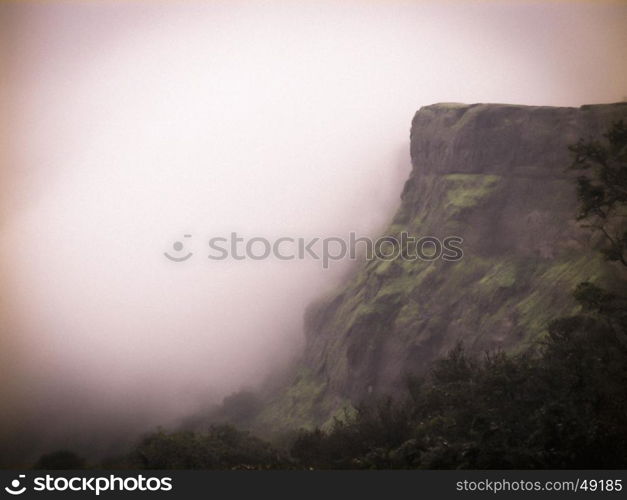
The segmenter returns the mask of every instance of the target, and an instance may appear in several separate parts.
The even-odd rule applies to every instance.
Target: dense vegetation
[[[291,449],[299,464],[317,467],[400,468],[607,468],[627,466],[627,346],[624,306],[592,285],[586,283],[577,291],[586,310],[579,316],[559,319],[552,323],[546,340],[534,351],[512,357],[502,353],[487,355],[480,362],[467,356],[461,346],[439,361],[427,377],[410,382],[410,399],[400,403],[385,401],[359,410],[355,418],[346,423],[338,423],[329,434],[317,431],[302,433]],[[593,297],[601,300],[593,304]]]
[[[277,467],[284,461],[271,445],[230,425],[211,426],[206,433],[197,433],[186,431],[167,433],[162,431],[149,435],[143,439],[128,458],[130,467],[157,469],[269,469]]]
[[[577,314],[552,320],[545,336],[522,354],[488,353],[478,359],[466,353],[461,343],[422,377],[408,378],[406,397],[369,402],[336,422],[329,430],[302,430],[278,451],[269,444],[230,425],[213,426],[205,433],[187,431],[168,433],[160,431],[144,438],[124,461],[124,465],[141,468],[475,468],[627,468],[627,299],[618,292],[609,291],[586,281],[572,291],[580,307]],[[617,266],[617,286],[626,260],[627,235],[623,218],[627,204],[627,131],[620,121],[606,135],[607,142],[581,141],[570,148],[574,154],[573,168],[583,171],[577,182],[581,211],[579,215],[605,242],[601,247],[606,258]],[[234,424],[246,424],[246,416],[258,410],[261,404],[252,393],[244,393],[226,400],[220,415]],[[57,464],[60,458],[77,458],[67,455],[43,457],[38,465]]]

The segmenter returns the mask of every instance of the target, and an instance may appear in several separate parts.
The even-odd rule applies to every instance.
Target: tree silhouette
[[[571,169],[584,172],[577,179],[577,193],[580,204],[580,211],[576,219],[588,221],[586,226],[602,234],[606,244],[601,250],[609,261],[617,261],[627,267],[627,231],[625,227],[625,218],[627,214],[627,128],[621,119],[614,124],[604,136],[605,141],[581,139],[569,148],[574,157]]]

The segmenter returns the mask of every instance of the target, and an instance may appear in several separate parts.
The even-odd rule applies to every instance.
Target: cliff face
[[[386,234],[397,235],[402,231],[418,236],[462,236],[464,256],[459,262],[407,260],[363,262],[343,289],[311,306],[306,315],[306,346],[302,367],[294,382],[269,405],[263,417],[266,422],[279,419],[285,426],[323,422],[339,408],[374,394],[398,391],[405,374],[424,370],[435,358],[445,354],[461,339],[468,350],[521,349],[542,335],[549,320],[577,310],[570,291],[582,280],[610,283],[611,273],[617,271],[595,252],[592,235],[575,221],[577,206],[573,173],[566,170],[572,161],[567,146],[582,137],[599,137],[614,120],[627,118],[627,103],[563,108],[483,104],[438,104],[421,108],[414,117],[411,130],[412,173],[402,192],[401,205]]]

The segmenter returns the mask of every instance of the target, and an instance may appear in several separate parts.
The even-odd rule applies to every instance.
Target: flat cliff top
[[[495,104],[438,103],[420,108],[413,118],[411,132],[411,156],[415,173],[449,174],[454,173],[481,173],[485,174],[566,177],[564,166],[571,163],[567,146],[582,137],[597,136],[608,123],[623,118],[627,115],[627,102],[611,104],[587,105],[579,107],[560,107]]]

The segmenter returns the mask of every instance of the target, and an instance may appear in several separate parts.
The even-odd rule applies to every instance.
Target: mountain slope
[[[288,386],[276,395],[261,415],[260,423],[263,427],[320,425],[343,408],[348,407],[371,395],[397,393],[406,374],[422,371],[461,340],[469,351],[523,349],[542,334],[547,324],[553,318],[573,312],[576,307],[570,293],[578,282],[587,280],[610,284],[615,269],[597,254],[591,233],[576,222],[577,204],[572,172],[566,171],[571,159],[567,147],[581,137],[598,137],[615,120],[627,117],[627,103],[561,108],[487,104],[437,104],[421,108],[414,117],[411,130],[412,172],[403,190],[400,207],[386,234],[399,235],[403,230],[414,236],[462,236],[464,257],[459,262],[408,260],[363,262],[343,288],[308,308],[305,320],[306,346],[299,372]]]

